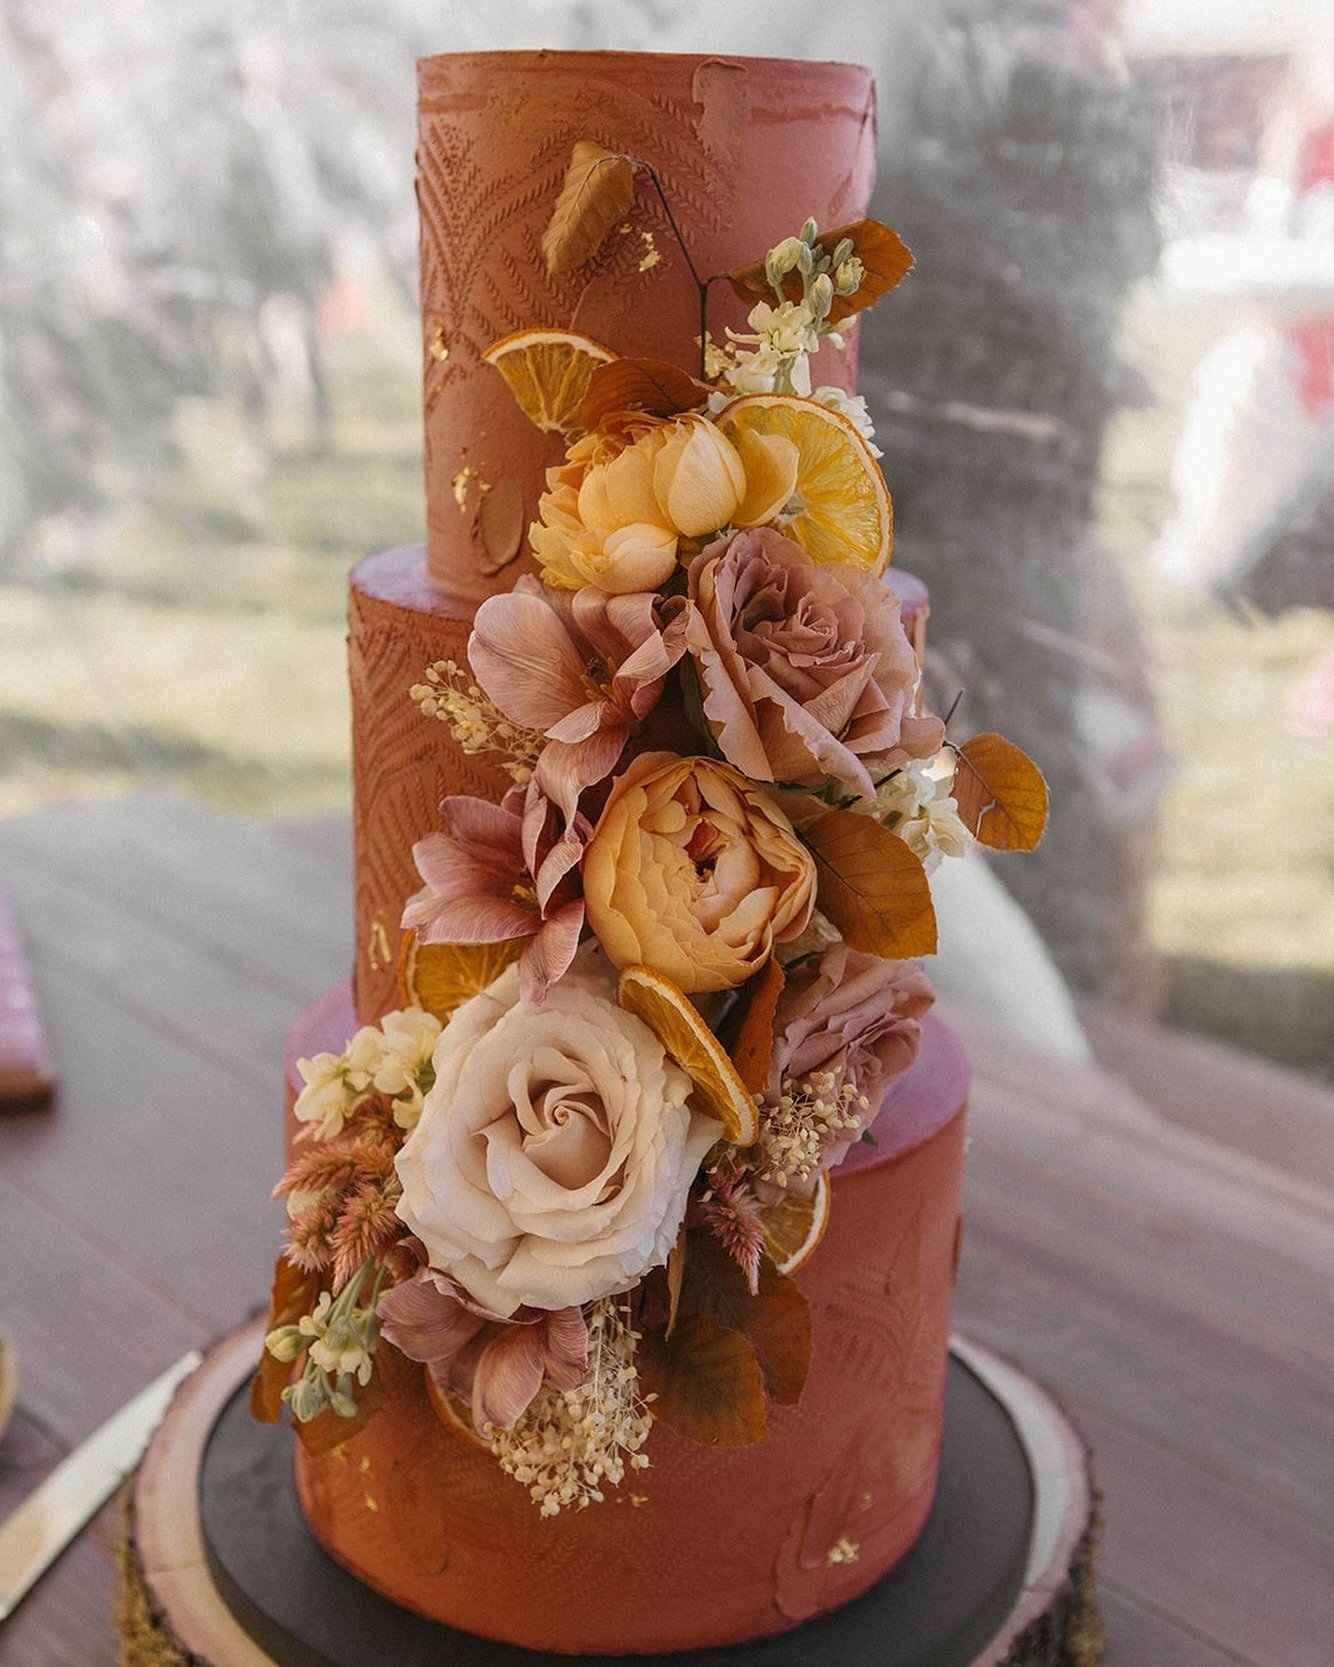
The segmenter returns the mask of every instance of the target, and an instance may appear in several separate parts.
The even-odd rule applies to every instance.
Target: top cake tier
[[[649,178],[641,176],[626,220],[595,258],[573,272],[549,275],[540,244],[576,140],[588,139],[653,166],[699,273],[707,278],[751,261],[798,227],[790,223],[795,203],[825,228],[856,220],[866,211],[874,172],[874,88],[869,71],[849,64],[710,56],[617,53],[508,52],[445,54],[420,61],[418,155],[429,574],[447,606],[465,613],[534,566],[526,538],[548,467],[561,459],[560,437],[538,431],[519,410],[499,374],[480,357],[492,343],[513,331],[540,325],[580,331],[614,350],[699,368],[698,292]],[[707,320],[714,338],[744,326],[745,308],[724,284],[711,286]],[[821,355],[819,380],[852,391],[856,370],[854,330],[846,352]]]

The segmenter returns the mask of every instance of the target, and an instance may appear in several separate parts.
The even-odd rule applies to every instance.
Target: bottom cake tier
[[[354,1575],[400,1604],[464,1630],[540,1650],[577,1654],[654,1653],[742,1641],[781,1631],[856,1598],[906,1555],[922,1530],[933,1500],[940,1449],[951,1297],[958,1254],[968,1068],[961,1046],[941,1021],[928,1016],[917,1066],[889,1088],[871,1143],[857,1146],[834,1175],[832,1208],[826,1237],[796,1277],[811,1306],[813,1341],[810,1375],[797,1407],[769,1406],[769,1439],[743,1448],[701,1447],[657,1422],[646,1449],[651,1463],[601,1504],[545,1518],[490,1456],[441,1423],[427,1394],[423,1369],[385,1346],[380,1360],[389,1400],[368,1426],[341,1446],[314,1458],[298,1448],[296,1481],[306,1520],[324,1548]],[[303,1014],[288,1039],[289,1140],[299,1057],[340,1048],[356,1026],[348,989],[331,991]]]

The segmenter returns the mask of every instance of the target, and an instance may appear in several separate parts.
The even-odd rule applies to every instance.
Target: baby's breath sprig
[[[633,1329],[625,1300],[609,1296],[588,1309],[588,1372],[577,1389],[561,1392],[546,1383],[511,1430],[491,1430],[492,1449],[504,1471],[526,1486],[544,1518],[569,1507],[581,1509],[604,1499],[604,1486],[619,1486],[628,1471],[646,1468],[650,1459],[642,1451],[652,1424],[634,1360],[640,1334]]]
[[[868,1098],[830,1069],[798,1079],[783,1078],[779,1103],[761,1102],[758,1143],[751,1159],[758,1179],[782,1187],[807,1182],[822,1167],[824,1150],[840,1131],[859,1129],[863,1116],[870,1108]]]
[[[444,721],[461,750],[468,755],[494,750],[506,755],[502,767],[516,784],[525,785],[530,778],[545,740],[540,734],[512,722],[499,710],[464,668],[451,659],[441,659],[427,668],[423,682],[413,685],[409,692],[425,716]]]

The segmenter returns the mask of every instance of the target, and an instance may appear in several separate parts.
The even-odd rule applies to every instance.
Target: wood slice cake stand
[[[315,1542],[301,1516],[292,1479],[290,1430],[253,1423],[247,1409],[247,1386],[262,1342],[263,1324],[257,1321],[218,1344],[180,1391],[152,1443],[135,1484],[131,1533],[121,1554],[121,1626],[126,1667],[513,1667],[577,1659],[543,1655],[431,1623],[385,1600],[338,1567]],[[1095,1667],[1101,1647],[1093,1588],[1094,1503],[1086,1452],[1068,1421],[1045,1393],[1006,1362],[975,1345],[956,1338],[951,1351],[939,1489],[926,1530],[910,1555],[862,1597],[838,1611],[766,1640],[659,1657],[588,1657],[606,1667],[654,1659],[694,1667],[803,1667],[813,1662],[885,1667]]]

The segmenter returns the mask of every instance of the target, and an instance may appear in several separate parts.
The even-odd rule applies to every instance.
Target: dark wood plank
[[[1100,1581],[1100,1602],[1107,1640],[1101,1667],[1254,1667],[1254,1658],[1187,1632],[1175,1622],[1149,1610],[1105,1577]]]
[[[1334,1461],[1330,1460],[1334,1423],[1328,1377],[1312,1377],[1236,1330],[1210,1324],[1188,1311],[1125,1287],[1118,1269],[1068,1274],[1059,1241],[1036,1251],[978,1219],[976,1212],[965,1238],[955,1324],[967,1335],[1016,1359],[1074,1405],[1121,1417],[1146,1436],[1216,1472],[1237,1477],[1256,1495],[1303,1518],[1313,1533],[1334,1536]],[[1319,1294],[1311,1292],[1312,1324],[1319,1324]]]
[[[76,1216],[58,1215],[30,1197],[8,1175],[0,1176],[0,1310],[18,1348],[18,1406],[64,1450],[92,1432],[102,1421],[192,1347],[206,1346],[219,1328],[180,1307],[153,1281],[135,1277],[105,1246],[87,1235]],[[242,1301],[233,1293],[230,1304],[239,1322],[253,1298]]]
[[[21,1408],[17,1406],[0,1439],[0,1522],[4,1519],[53,1467],[64,1454],[64,1447],[57,1442]]]
[[[120,1507],[114,1501],[102,1511],[0,1628],[0,1661],[7,1667],[120,1667],[119,1642],[113,1620],[116,1593],[115,1552],[122,1530]]]
[[[1242,1483],[1218,1476],[1087,1407],[1076,1407],[1077,1421],[1091,1446],[1106,1495],[1106,1522],[1099,1563],[1110,1583],[1187,1633],[1262,1667],[1329,1667],[1334,1630],[1334,1539],[1312,1536],[1304,1524],[1255,1495]]]
[[[1204,1037],[1169,1029],[1104,1002],[1082,1001],[1078,1011],[1097,1058],[1166,1118],[1304,1179],[1334,1187],[1334,1090],[1310,1077]]]
[[[281,1221],[281,1208],[267,1199],[281,1168],[281,1053],[284,1015],[279,1015],[263,1049],[224,1064],[127,1018],[122,1010],[47,969],[65,1088],[53,1115],[9,1120],[0,1130],[0,1149],[7,1177],[55,1216],[70,1222],[105,1255],[217,1333],[240,1322],[246,1292],[266,1292]],[[64,1019],[77,1012],[77,1047]]]
[[[131,916],[159,942],[166,940],[194,947],[220,965],[243,971],[298,998],[349,976],[351,955],[352,888],[348,871],[297,842],[166,792],[86,804],[66,804],[0,826],[0,861],[10,875],[16,911],[30,939],[39,935],[43,954],[77,945],[79,909],[98,908]],[[84,955],[109,975],[130,972],[137,941],[96,937],[89,917]],[[282,969],[305,969],[308,981],[293,989]]]

